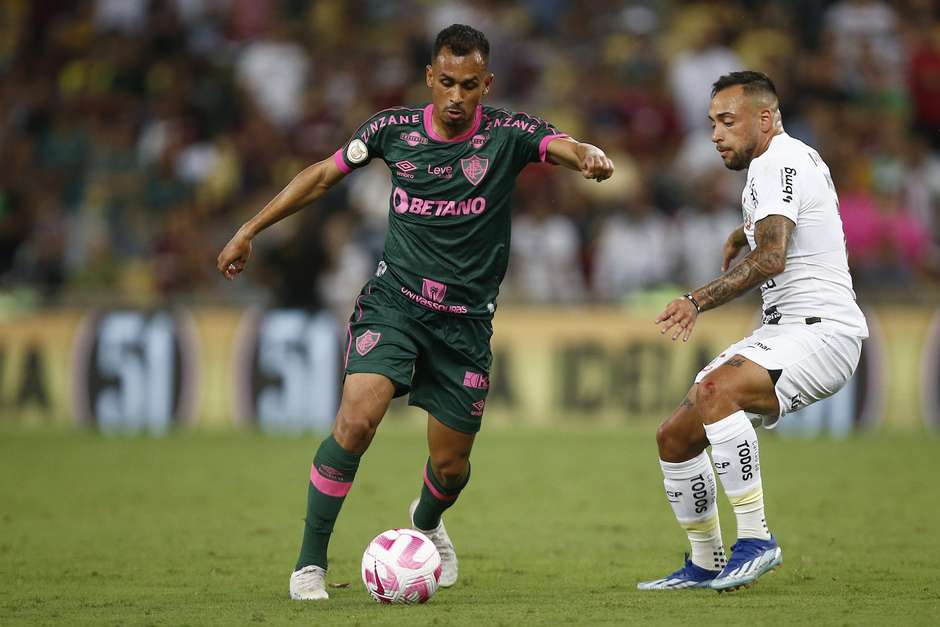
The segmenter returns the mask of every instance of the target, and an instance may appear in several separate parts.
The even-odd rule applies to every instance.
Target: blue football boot
[[[733,547],[731,557],[720,573],[711,582],[710,587],[718,591],[733,590],[750,585],[762,575],[782,564],[782,552],[775,539],[772,535],[770,540],[765,540],[750,538],[740,538]]]
[[[707,570],[692,563],[688,554],[685,554],[684,566],[673,573],[663,578],[655,580],[640,582],[636,585],[638,590],[676,590],[694,588],[709,588],[713,580],[719,575],[719,571]]]

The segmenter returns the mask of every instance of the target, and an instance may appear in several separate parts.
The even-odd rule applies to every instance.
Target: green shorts
[[[445,425],[463,433],[475,433],[480,430],[489,384],[489,373],[492,362],[490,344],[492,325],[490,320],[465,318],[437,313],[410,302],[387,285],[373,279],[365,286],[357,299],[347,329],[347,347],[345,353],[345,373],[377,373],[388,377],[396,387],[395,397],[410,393],[408,404],[423,408]]]

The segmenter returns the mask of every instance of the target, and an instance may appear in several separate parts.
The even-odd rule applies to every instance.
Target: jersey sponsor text
[[[435,200],[410,197],[404,189],[395,186],[393,193],[393,203],[394,211],[398,214],[408,213],[418,215],[433,217],[477,215],[483,213],[486,208],[486,200],[483,196],[460,200],[440,199]]]

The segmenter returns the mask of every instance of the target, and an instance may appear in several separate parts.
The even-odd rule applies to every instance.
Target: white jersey
[[[845,242],[837,195],[827,166],[816,151],[802,142],[784,133],[773,137],[766,151],[751,162],[742,198],[745,235],[752,249],[756,247],[754,236],[755,224],[766,216],[774,214],[783,215],[796,223],[788,244],[785,270],[761,286],[765,324],[804,323],[808,317],[839,326],[846,333],[863,338],[868,336],[867,323],[856,302],[848,267]]]

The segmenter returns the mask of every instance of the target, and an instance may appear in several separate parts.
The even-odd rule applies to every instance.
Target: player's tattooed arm
[[[673,329],[672,340],[682,337],[684,342],[688,340],[694,328],[699,313],[719,306],[783,271],[785,267],[787,244],[795,224],[785,216],[771,215],[759,221],[755,228],[755,248],[741,262],[707,285],[672,301],[656,319],[655,324],[662,325],[660,333],[665,334]],[[728,258],[728,247],[739,245],[744,229],[738,229],[730,236],[726,245],[726,265],[731,262]]]
[[[744,225],[742,224],[729,235],[723,247],[723,259],[721,268],[721,272],[726,272],[731,266],[732,261],[737,257],[741,250],[747,246],[748,244],[744,230]]]
[[[548,160],[553,163],[562,165],[576,171],[580,171],[586,179],[595,179],[599,182],[611,177],[614,171],[614,166],[612,162],[601,149],[589,144],[578,142],[570,138],[558,138],[548,144],[547,151]]]
[[[698,305],[699,312],[715,308],[730,301],[756,286],[784,271],[789,238],[795,226],[795,222],[784,216],[775,214],[765,217],[755,224],[755,239],[756,247],[738,264],[713,281],[691,293],[692,297]]]

